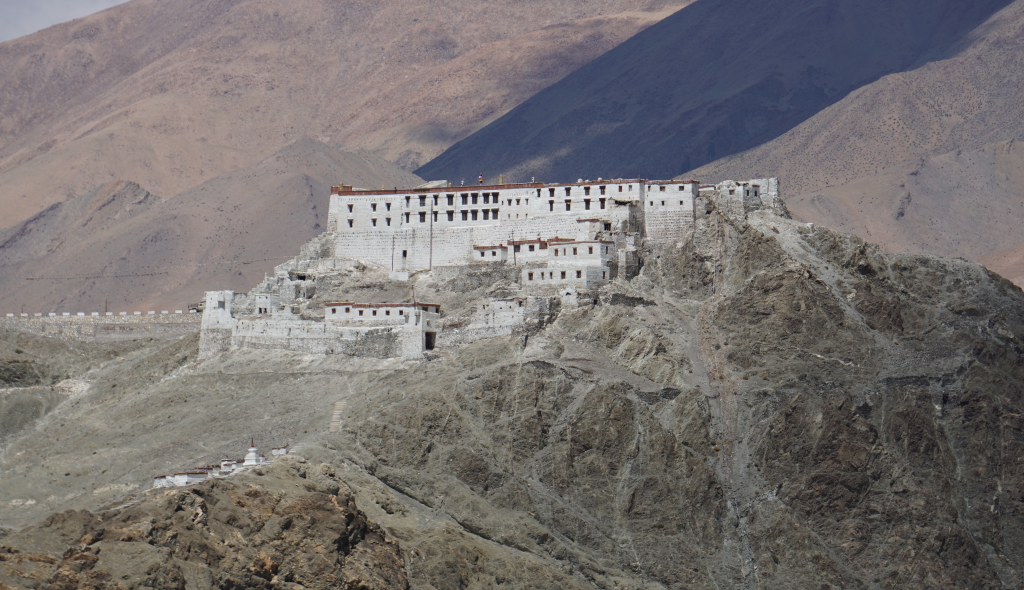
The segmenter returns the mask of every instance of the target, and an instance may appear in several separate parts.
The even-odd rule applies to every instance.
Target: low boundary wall
[[[146,314],[102,315],[98,313],[73,315],[11,314],[0,315],[0,327],[60,339],[93,342],[109,342],[144,339],[172,339],[200,331],[202,314],[184,312],[151,312]]]

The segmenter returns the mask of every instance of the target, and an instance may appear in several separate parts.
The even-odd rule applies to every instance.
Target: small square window
[[[534,280],[534,273],[530,272],[528,274],[528,280],[530,280],[530,281]]]
[[[372,310],[372,315],[375,316],[377,315],[377,310]]]
[[[574,256],[578,255],[578,249],[575,247],[573,247],[573,254]]]
[[[482,250],[480,253],[481,258],[482,257],[486,256],[485,255],[485,254]]]
[[[399,310],[398,314],[400,315],[404,315],[404,310]]]
[[[331,311],[332,314],[336,314],[337,309],[336,308],[332,308]]]
[[[576,273],[576,278],[582,278],[582,272],[581,270],[577,270]]]
[[[560,276],[561,279],[565,279],[566,277],[566,271],[561,271]]]
[[[359,310],[358,313],[359,316],[363,316],[364,312],[364,310]]]
[[[593,254],[593,248],[594,247],[590,246],[588,248],[588,254]]]
[[[385,315],[388,316],[390,315],[390,310],[385,310]]]
[[[532,244],[528,246],[528,250],[531,252],[535,251],[535,245]]]
[[[497,256],[497,252],[496,251],[492,251],[491,253],[492,257],[496,257]]]

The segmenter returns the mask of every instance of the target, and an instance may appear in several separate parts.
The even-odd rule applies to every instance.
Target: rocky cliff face
[[[693,240],[644,250],[640,275],[562,305],[555,321],[526,335],[486,340],[455,350],[440,350],[423,362],[313,357],[273,351],[234,351],[195,365],[194,340],[92,371],[90,393],[56,409],[34,429],[6,447],[0,461],[0,497],[38,498],[38,504],[0,507],[6,522],[26,524],[59,507],[84,508],[116,497],[108,487],[138,485],[168,460],[206,462],[246,425],[305,439],[301,453],[311,465],[323,464],[347,485],[360,509],[400,544],[410,584],[416,588],[935,588],[1015,588],[1023,583],[1021,440],[1024,372],[1024,295],[1019,288],[967,260],[889,254],[861,240],[764,212],[745,214],[712,198],[701,204]],[[373,271],[355,269],[336,280],[365,299],[413,288],[455,316],[503,284],[453,290],[425,275],[408,285],[389,283]],[[105,419],[148,432],[129,445],[127,427],[112,432],[60,429],[55,425],[102,408]],[[75,493],[75,482],[51,475],[73,461],[98,493]],[[70,437],[75,448],[101,448],[100,459],[44,442],[55,435]],[[134,467],[97,475],[118,443],[118,461]],[[343,410],[340,431],[326,433],[331,407]],[[46,465],[27,459],[28,445],[37,445]],[[171,429],[165,417],[191,412]],[[219,548],[226,557],[256,549]],[[129,390],[115,393],[108,384],[115,379]],[[7,538],[34,539],[27,530]],[[22,482],[43,481],[34,491]]]

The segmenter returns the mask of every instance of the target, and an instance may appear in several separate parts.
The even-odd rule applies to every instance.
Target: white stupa
[[[244,459],[243,466],[256,466],[264,463],[264,458],[258,454],[258,451],[254,443],[254,439],[252,439],[247,454]]]

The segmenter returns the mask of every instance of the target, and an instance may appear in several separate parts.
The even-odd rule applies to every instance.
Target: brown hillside
[[[413,167],[516,104],[690,0],[558,0],[541,4],[499,0],[443,2],[284,0],[223,2],[135,0],[108,10],[0,44],[0,193],[1,227],[20,222],[52,204],[80,195],[114,179],[132,179],[160,196],[170,197],[226,172],[255,163],[302,136],[378,150]]]
[[[26,312],[93,311],[174,310],[200,299],[204,290],[219,289],[248,290],[283,260],[294,255],[303,243],[323,231],[326,220],[330,185],[342,181],[363,186],[414,186],[420,179],[366,152],[348,152],[305,138],[248,167],[214,178],[170,200],[162,201],[133,182],[114,181],[71,201],[57,204],[0,234],[0,300],[3,313]]]

